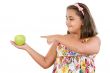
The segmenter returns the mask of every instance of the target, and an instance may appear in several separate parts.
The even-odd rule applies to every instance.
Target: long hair
[[[67,9],[72,9],[75,10],[76,13],[80,18],[82,20],[83,23],[83,25],[81,26],[81,33],[80,34],[81,34],[80,39],[82,39],[82,38],[88,38],[88,37],[92,37],[94,36],[97,35],[96,26],[95,26],[95,23],[89,10],[89,8],[85,4],[82,4],[82,3],[77,3],[79,6],[83,8],[83,13],[78,9],[78,7],[74,5],[71,5],[67,7]],[[69,31],[67,31],[67,34],[70,34],[70,32]],[[84,13],[84,14],[83,13]]]

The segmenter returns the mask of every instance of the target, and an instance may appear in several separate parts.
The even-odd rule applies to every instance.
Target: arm
[[[56,56],[56,51],[57,43],[54,43],[51,47],[49,51],[45,57],[41,55],[30,47],[26,44],[22,46],[17,46],[14,42],[10,42],[13,43],[11,44],[18,48],[20,48],[26,50],[30,55],[41,67],[45,68],[45,69],[49,67],[54,63]]]
[[[54,46],[53,44],[49,51],[45,57],[41,55],[31,48],[27,48],[26,50],[31,56],[41,67],[46,68],[50,67],[54,62],[56,57],[56,46],[58,45],[54,44]]]
[[[82,54],[97,54],[99,52],[100,46],[100,39],[97,37],[96,36],[91,38],[90,39],[87,43],[82,43],[80,40],[76,39],[73,37],[72,38],[66,35],[67,36],[58,35],[56,39],[56,41],[57,41],[63,44],[74,51]]]

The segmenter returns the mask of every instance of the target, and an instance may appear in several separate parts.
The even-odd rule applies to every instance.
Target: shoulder
[[[93,36],[95,37],[91,37],[89,42],[94,43],[98,43],[100,46],[101,42],[100,37],[98,36]]]
[[[95,40],[99,42],[101,42],[100,38],[98,37],[100,36],[95,36],[91,38],[91,40]]]

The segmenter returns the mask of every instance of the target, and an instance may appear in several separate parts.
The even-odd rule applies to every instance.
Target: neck
[[[71,35],[78,39],[80,39],[80,31],[78,32],[74,32],[70,33]]]

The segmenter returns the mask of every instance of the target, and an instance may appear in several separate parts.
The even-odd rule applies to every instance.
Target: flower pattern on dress
[[[87,55],[81,54],[74,52],[63,45],[61,44],[60,43],[57,47],[57,57],[55,62],[54,65],[53,73],[95,73],[95,67],[94,60],[95,54],[93,55]]]

